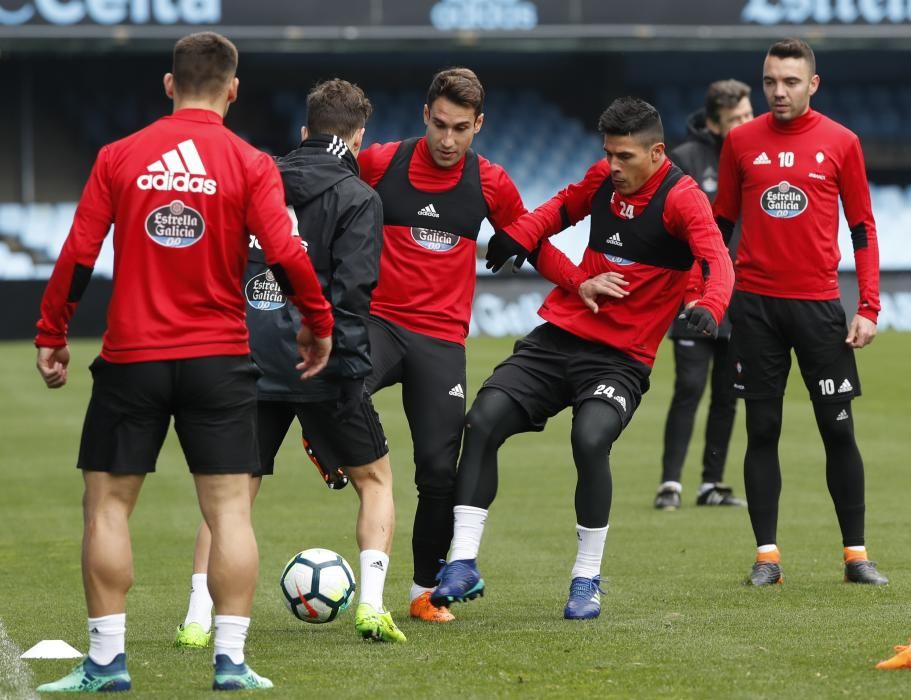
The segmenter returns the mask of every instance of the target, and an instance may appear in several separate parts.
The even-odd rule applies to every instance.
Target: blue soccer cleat
[[[126,667],[126,653],[120,653],[108,665],[101,665],[94,662],[87,656],[68,674],[55,682],[44,684],[37,688],[37,692],[114,692],[127,691],[131,689],[131,678]]]
[[[573,578],[570,587],[569,596],[564,609],[564,619],[593,619],[599,617],[601,608],[600,595],[605,592],[600,588],[601,576],[595,576],[594,578],[580,577]]]
[[[449,606],[455,602],[466,602],[484,594],[485,584],[477,568],[476,559],[455,560],[448,563],[444,562],[440,571],[437,575],[438,584],[430,596],[430,602],[437,607]]]
[[[268,689],[273,687],[271,680],[258,675],[245,663],[234,664],[227,654],[217,654],[215,658],[215,671],[212,689],[218,691]]]

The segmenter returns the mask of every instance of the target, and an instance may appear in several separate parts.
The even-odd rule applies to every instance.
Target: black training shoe
[[[698,495],[696,502],[696,506],[726,506],[747,507],[747,501],[734,497],[732,488],[726,485],[717,482],[713,487]]]
[[[844,582],[874,585],[887,585],[889,581],[887,577],[878,572],[875,562],[865,559],[846,561],[844,567]]]
[[[668,511],[677,510],[681,504],[681,496],[680,491],[672,487],[664,486],[659,489],[655,498],[654,505],[656,509]]]
[[[758,561],[754,563],[748,578],[744,583],[759,587],[779,584],[783,583],[783,573],[780,563],[765,561]]]

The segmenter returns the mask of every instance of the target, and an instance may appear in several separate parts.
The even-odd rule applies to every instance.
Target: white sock
[[[424,593],[427,592],[431,592],[435,589],[421,586],[418,584],[413,582],[411,587],[410,594],[410,600],[413,601]]]
[[[191,577],[191,589],[187,614],[185,618],[184,626],[195,622],[201,625],[206,633],[211,629],[213,602],[207,587],[207,573],[194,573]]]
[[[767,544],[765,545],[761,545],[757,547],[757,553],[766,553],[773,552],[778,550],[777,544]]]
[[[866,549],[864,545],[860,545],[862,546],[851,546],[845,547],[846,550],[858,552],[864,552],[865,554]]]
[[[602,559],[608,527],[590,529],[577,524],[576,527],[578,547],[576,560],[571,573],[571,578],[582,577],[591,578],[600,575]]]
[[[453,508],[454,518],[454,530],[449,561],[466,560],[472,560],[477,558],[485,524],[489,510],[465,505],[458,505]]]
[[[88,657],[94,662],[100,665],[110,664],[117,655],[125,652],[125,613],[118,613],[94,618],[88,617],[89,647]]]
[[[711,490],[715,487],[715,483],[711,482],[703,482],[700,486],[699,490],[697,495],[700,496],[707,492]]]
[[[383,596],[385,581],[389,563],[389,556],[380,550],[362,550],[360,554],[360,593],[359,602],[369,604],[378,611],[383,611]]]
[[[678,494],[682,493],[682,484],[678,482],[674,481],[667,481],[660,484],[658,491],[659,492],[666,490],[672,490],[678,493]]]
[[[234,664],[244,663],[244,646],[251,618],[238,616],[216,614],[214,620],[214,655],[227,655]]]

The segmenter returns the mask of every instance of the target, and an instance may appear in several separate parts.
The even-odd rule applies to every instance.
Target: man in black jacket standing
[[[697,505],[746,506],[744,501],[734,497],[732,489],[722,483],[724,467],[735,414],[732,359],[730,348],[731,323],[726,316],[721,323],[717,338],[708,338],[689,329],[687,322],[682,316],[671,325],[670,338],[674,344],[675,372],[674,392],[666,422],[661,482],[655,500],[655,508],[674,511],[681,505],[681,476],[699,402],[706,386],[710,363],[712,367],[711,394],[704,447],[702,481],[697,497]],[[689,138],[669,153],[670,159],[695,180],[711,201],[717,191],[719,159],[723,140],[731,129],[753,118],[749,85],[731,78],[711,83],[706,94],[704,108],[690,115],[688,122]],[[698,288],[702,282],[701,270],[695,269],[691,279],[691,288]],[[736,235],[726,242],[733,260],[737,242]]]
[[[255,235],[250,235],[250,254],[244,290],[252,356],[263,373],[258,382],[258,434],[261,466],[251,482],[251,498],[256,496],[263,475],[272,474],[275,457],[295,416],[301,425],[304,447],[331,489],[343,487],[349,478],[361,500],[356,532],[360,555],[359,601],[354,627],[362,637],[382,641],[406,641],[383,605],[383,593],[395,521],[391,471],[385,434],[363,382],[372,371],[367,323],[372,292],[377,283],[383,227],[382,203],[377,193],[360,179],[357,157],[372,107],[361,88],[346,81],[336,79],[319,84],[307,95],[308,125],[302,128],[301,146],[277,160],[293,222],[309,255],[335,319],[334,346],[326,368],[318,380],[301,382],[293,369],[297,355],[294,330],[299,326],[296,309],[289,305],[264,258]],[[205,565],[211,540],[204,523],[197,538],[189,609],[184,623],[177,628],[177,646],[208,646],[211,603],[206,587]]]

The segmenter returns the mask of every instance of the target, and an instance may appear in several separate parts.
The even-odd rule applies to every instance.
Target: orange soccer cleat
[[[425,591],[412,601],[410,607],[410,617],[429,622],[445,623],[455,620],[454,616],[450,611],[448,607],[436,607],[430,601],[430,591]]]
[[[896,654],[890,658],[876,664],[876,669],[886,670],[911,669],[911,644],[907,645],[896,645],[894,648]]]

